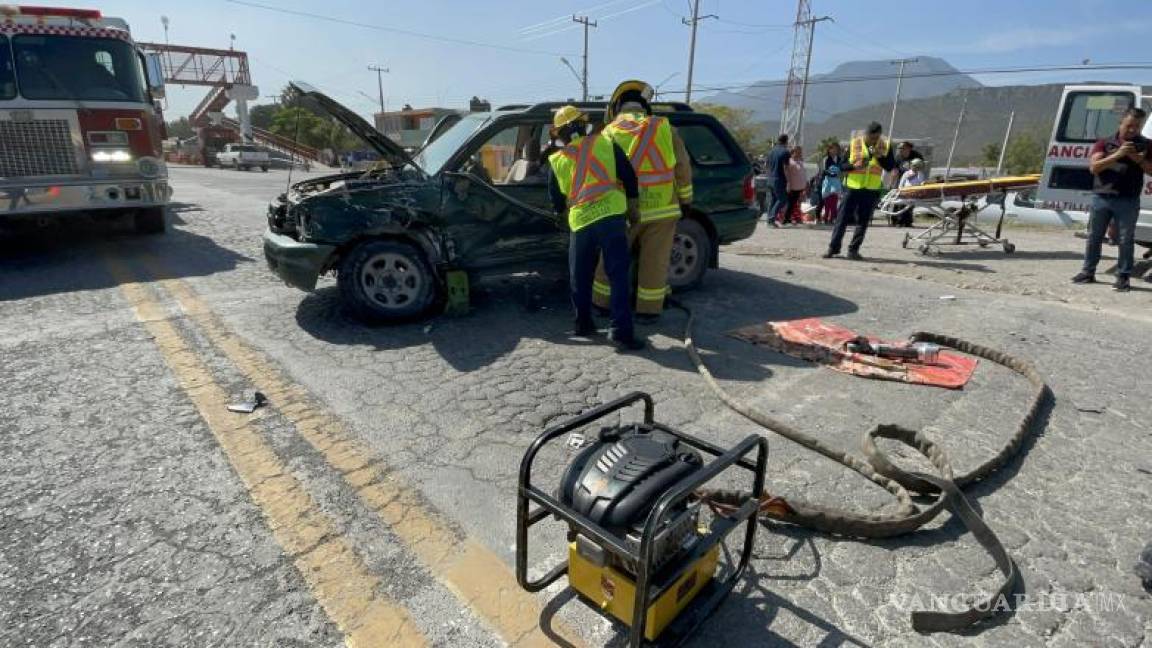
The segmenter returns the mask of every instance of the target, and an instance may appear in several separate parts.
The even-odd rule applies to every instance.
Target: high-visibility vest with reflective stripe
[[[844,180],[845,187],[849,189],[865,189],[878,191],[882,189],[884,171],[876,159],[887,155],[889,143],[886,139],[880,138],[874,148],[877,157],[870,157],[863,136],[851,139],[849,162],[856,168],[845,173]]]
[[[627,209],[627,201],[624,193],[618,184],[613,144],[609,139],[597,134],[579,139],[552,154],[549,159],[559,187],[567,199],[569,228],[575,232],[605,217],[624,214]]]
[[[671,126],[666,118],[638,113],[623,113],[604,129],[604,133],[628,155],[639,181],[639,202],[641,223],[680,216],[680,209],[675,184],[675,171],[676,159]]]

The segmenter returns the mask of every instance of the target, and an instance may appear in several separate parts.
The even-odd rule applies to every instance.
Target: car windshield
[[[464,117],[435,140],[419,152],[416,158],[417,164],[429,174],[434,174],[440,171],[446,163],[459,149],[471,135],[489,121],[490,115],[486,113],[474,113]]]
[[[7,37],[0,35],[0,99],[11,99],[15,97],[16,91],[15,78]]]
[[[147,98],[141,64],[130,43],[118,39],[55,35],[19,35],[12,38],[11,48],[21,95],[28,99],[66,99],[75,100],[145,102]]]

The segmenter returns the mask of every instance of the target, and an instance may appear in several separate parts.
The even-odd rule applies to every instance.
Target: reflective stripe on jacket
[[[679,195],[691,196],[691,186],[678,192],[675,173],[677,158],[673,141],[672,127],[666,118],[638,113],[622,113],[602,131],[625,152],[637,174],[640,187],[639,203],[641,222],[680,217]]]
[[[877,160],[888,154],[889,141],[882,136],[874,147],[875,156],[869,154],[863,136],[859,136],[851,139],[849,161],[854,169],[846,172],[844,178],[844,186],[848,189],[865,189],[878,191],[882,189],[884,171]]]
[[[617,181],[615,158],[612,141],[598,134],[578,139],[552,154],[549,160],[560,189],[567,199],[569,229],[575,232],[605,217],[624,214],[627,209],[626,196]]]

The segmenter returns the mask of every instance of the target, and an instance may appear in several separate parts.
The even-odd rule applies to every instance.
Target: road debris
[[[1147,591],[1152,592],[1152,542],[1149,542],[1144,548],[1134,568],[1135,573],[1141,578],[1143,586]]]
[[[254,391],[249,399],[236,403],[231,404],[227,406],[228,410],[233,412],[249,414],[253,412],[258,408],[263,406],[268,402],[266,397],[261,391]]]

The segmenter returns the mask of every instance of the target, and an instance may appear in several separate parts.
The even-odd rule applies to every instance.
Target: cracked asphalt
[[[632,356],[564,337],[568,308],[554,277],[516,277],[485,282],[470,315],[396,326],[364,327],[341,311],[333,279],[308,295],[280,284],[263,265],[260,239],[266,202],[286,185],[286,172],[250,173],[175,167],[172,229],[165,237],[139,238],[115,223],[82,224],[0,239],[0,530],[0,646],[333,646],[375,636],[379,645],[491,646],[547,644],[535,622],[585,645],[624,645],[621,631],[557,585],[535,596],[519,595],[506,582],[513,563],[515,477],[522,452],[543,427],[634,389],[654,394],[659,420],[725,445],[758,431],[710,395],[678,343],[685,318],[672,310],[649,333],[653,348]],[[818,229],[759,230],[752,239],[726,248],[702,290],[683,297],[697,315],[696,341],[723,387],[832,444],[855,449],[863,432],[881,421],[923,429],[947,451],[958,472],[982,461],[1014,430],[1030,390],[1011,372],[983,363],[966,389],[956,392],[848,377],[727,338],[725,331],[764,321],[816,316],[889,339],[926,329],[971,339],[1033,360],[1056,396],[1045,428],[1006,469],[968,491],[1019,566],[1030,606],[966,633],[922,635],[912,631],[907,613],[936,597],[987,592],[998,583],[994,563],[948,514],[910,537],[858,542],[773,523],[761,529],[751,570],[690,646],[1142,646],[1152,640],[1152,601],[1130,569],[1152,533],[1152,411],[1143,359],[1152,353],[1152,290],[1115,295],[1105,285],[1071,287],[1083,241],[1064,231],[1009,229],[1017,254],[975,249],[924,257],[899,246],[903,232],[879,226],[870,232],[863,263],[817,258],[829,232]],[[857,510],[886,510],[892,500],[854,474],[777,437],[769,437],[769,489],[774,493]],[[268,391],[271,405],[242,421],[215,407],[254,388]],[[541,567],[562,557],[562,535],[539,535],[532,560]],[[270,478],[290,480],[295,499],[265,491]],[[541,477],[556,476],[567,455],[544,456]],[[364,620],[394,619],[408,634],[374,625]],[[901,460],[917,466],[911,451],[889,448]]]

